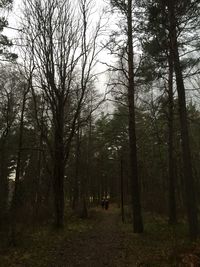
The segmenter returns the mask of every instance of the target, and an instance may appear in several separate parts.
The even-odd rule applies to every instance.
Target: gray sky
[[[8,15],[9,27],[14,28],[19,28],[21,18],[22,10],[22,4],[23,0],[14,0],[13,5],[13,10]],[[98,76],[98,80],[96,83],[96,87],[103,95],[106,91],[106,90],[108,79],[108,75],[106,71],[107,67],[106,66],[99,63],[96,68],[96,72],[100,73],[104,73]],[[104,0],[94,0],[95,4],[93,17],[94,21],[98,19],[98,14],[102,13],[102,10],[106,5]],[[18,35],[18,31],[7,28],[7,29],[4,30],[5,33],[11,40],[12,38],[14,45],[17,41]],[[107,51],[102,51],[99,58],[99,61],[108,63],[112,61],[112,57],[110,55],[109,56]],[[104,108],[105,112],[111,109],[112,109],[112,105],[108,103],[104,106]],[[107,31],[107,35],[109,31],[111,27],[112,28],[111,24],[112,24],[110,21],[106,27],[108,32]],[[19,51],[16,45],[13,48],[14,52],[18,54]],[[105,41],[106,37],[107,36],[103,37],[102,36],[102,41]],[[80,1],[78,0],[73,0],[76,1]]]
[[[13,4],[13,8],[11,12],[8,15],[9,27],[11,27],[5,29],[4,32],[11,40],[12,38],[14,45],[16,42],[16,40],[18,36],[18,31],[16,30],[10,29],[11,28],[15,28],[17,29],[21,26],[19,26],[21,17],[21,13],[22,5],[23,0],[14,0]],[[94,16],[94,20],[98,18],[98,16],[99,15],[96,15],[101,13],[103,8],[105,8],[106,5],[104,0],[94,0],[95,5],[94,10],[95,12],[93,16]],[[106,75],[102,75],[99,77],[99,81],[97,86],[100,87],[97,89],[101,89],[102,86],[105,90]],[[105,62],[109,61],[110,59],[109,54],[108,56],[107,51],[103,51],[100,56],[100,61]],[[98,72],[102,72],[106,70],[106,69],[105,65],[99,64],[98,67]],[[17,51],[17,48],[13,47],[14,51]],[[104,38],[107,38],[105,37],[103,37],[102,41],[104,41]],[[80,0],[76,0],[74,1],[78,1]]]

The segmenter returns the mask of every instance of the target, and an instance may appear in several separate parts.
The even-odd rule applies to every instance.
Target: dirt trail
[[[105,266],[110,267],[118,267],[135,266],[128,264],[126,257],[127,253],[123,245],[124,241],[124,237],[122,232],[118,228],[119,216],[111,208],[107,211],[99,211],[99,221],[95,224],[94,228],[86,232],[77,234],[72,240],[66,240],[61,246],[54,257],[53,262],[49,263],[49,267],[101,267]]]
[[[172,228],[161,218],[146,217],[146,231],[142,235],[132,233],[132,224],[122,224],[120,221],[119,209],[112,207],[107,211],[103,210],[99,208],[90,210],[90,218],[86,220],[77,219],[74,215],[68,216],[68,223],[63,231],[52,231],[52,228],[44,226],[39,228],[34,232],[24,232],[21,239],[21,244],[17,247],[0,248],[0,267],[105,267],[162,267],[185,266],[190,266],[194,260],[199,262],[200,246],[198,243],[194,248],[189,245],[188,240],[183,238],[185,226],[180,224]],[[190,264],[179,264],[186,261]]]

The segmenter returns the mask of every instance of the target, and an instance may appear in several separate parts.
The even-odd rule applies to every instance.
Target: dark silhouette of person
[[[105,200],[106,199],[102,198],[101,203],[102,209],[106,208],[105,207]]]
[[[109,206],[109,200],[107,199],[106,198],[105,202],[104,206],[105,204],[105,209],[108,210]]]

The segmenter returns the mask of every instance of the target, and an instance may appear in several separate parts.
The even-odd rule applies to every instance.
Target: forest
[[[200,267],[200,163],[200,0],[31,0],[0,0],[0,267],[104,267]]]

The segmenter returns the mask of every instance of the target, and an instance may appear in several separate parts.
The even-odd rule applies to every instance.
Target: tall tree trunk
[[[170,48],[170,52],[168,58],[169,70],[168,91],[168,105],[169,112],[168,117],[169,115],[168,122],[168,135],[169,133],[168,140],[168,164],[169,172],[168,170],[169,180],[169,191],[168,195],[169,203],[169,223],[174,225],[177,221],[176,206],[175,185],[175,176],[174,155],[174,109],[173,88],[173,60],[171,50]]]
[[[55,226],[58,228],[62,228],[64,225],[64,181],[65,161],[64,140],[64,111],[63,100],[60,96],[58,103],[58,109],[55,120],[54,139],[54,171],[53,175],[54,187],[54,194],[55,214]]]
[[[87,196],[91,197],[93,194],[93,180],[91,176],[92,164],[92,133],[92,115],[90,114],[88,121],[89,123],[88,136],[87,153],[87,179],[87,188],[88,186],[86,193],[87,191]]]
[[[26,98],[29,91],[29,87],[27,90],[25,89],[23,96],[22,106],[21,113],[19,130],[18,149],[17,155],[16,170],[14,186],[14,190],[12,199],[11,208],[11,241],[10,239],[11,244],[15,246],[16,244],[16,231],[17,217],[19,206],[19,193],[20,179],[21,167],[22,147],[23,143],[24,125],[24,117],[26,102],[27,98]]]
[[[80,161],[80,127],[78,127],[78,130],[76,138],[76,144],[75,167],[75,176],[73,190],[73,196],[72,209],[76,209],[77,207],[80,195],[79,196],[80,188],[80,179],[79,175]]]
[[[124,170],[123,166],[124,168],[123,163],[123,155],[121,151],[120,164],[120,183],[121,187],[120,185],[121,201],[121,211],[122,221],[124,224],[125,220],[124,207],[124,172],[123,168]]]
[[[187,117],[187,112],[185,90],[181,66],[180,64],[180,60],[178,48],[177,35],[176,24],[175,9],[175,5],[173,0],[167,1],[167,3],[169,13],[170,31],[170,37],[172,53],[173,56],[174,68],[176,76],[176,81],[178,94],[179,108],[180,118],[181,132],[183,159],[184,176],[185,188],[185,193],[187,213],[190,234],[190,238],[194,240],[198,237],[198,226],[197,207],[195,189],[194,179],[192,171],[191,152],[190,147],[188,126]]]
[[[129,0],[128,3],[127,17],[128,31],[128,65],[129,83],[128,90],[129,112],[129,132],[130,154],[131,177],[132,193],[131,191],[132,196],[133,218],[133,229],[135,233],[143,233],[143,223],[141,211],[140,189],[138,173],[137,156],[136,136],[135,113],[135,96],[134,75],[133,52],[133,35],[132,30],[133,32],[132,23],[132,0]]]
[[[8,188],[9,184],[8,184],[7,165],[7,158],[5,150],[6,140],[5,138],[2,138],[1,143],[1,147],[0,145],[1,150],[0,159],[0,228],[3,223],[7,212],[8,202]]]
[[[37,162],[36,167],[37,165],[37,171],[34,183],[35,188],[34,189],[34,200],[33,207],[34,207],[33,211],[33,215],[36,221],[38,220],[39,210],[41,202],[41,198],[40,189],[41,180],[42,162],[42,150],[41,152],[43,140],[42,138],[42,134],[40,131],[38,146],[39,150],[37,152]]]

